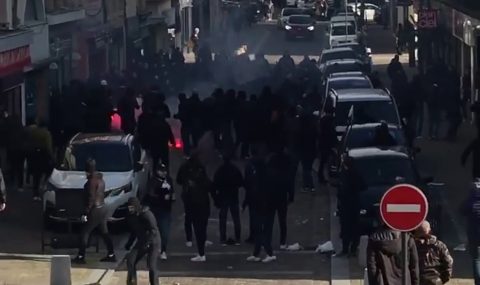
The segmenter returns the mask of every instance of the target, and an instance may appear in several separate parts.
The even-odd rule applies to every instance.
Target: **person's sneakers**
[[[304,193],[309,193],[311,190],[309,188],[305,187],[304,187],[301,192]]]
[[[21,187],[20,187],[16,190],[19,192],[24,192],[24,189]]]
[[[77,256],[71,260],[72,263],[77,264],[86,264],[85,257],[83,256],[77,255],[79,256]]]
[[[228,241],[222,240],[220,243],[222,247],[224,247],[228,245],[227,242]]]
[[[235,241],[234,245],[236,246],[240,246],[241,244],[241,243],[240,239],[239,239]]]
[[[116,262],[117,260],[115,254],[108,254],[108,255],[101,259],[100,258],[100,262]]]
[[[33,199],[35,201],[41,201],[41,198],[38,196],[34,196]]]
[[[310,191],[311,193],[315,193],[316,191],[316,189],[315,188],[311,188]]]
[[[276,261],[277,257],[276,259],[276,256],[271,256],[267,255],[262,261],[264,263],[269,263],[273,261]]]
[[[252,256],[254,255],[247,257],[246,261],[251,262],[260,262],[261,260],[261,258],[256,256]]]
[[[160,257],[161,260],[167,260],[167,256],[166,252],[161,252]]]
[[[193,262],[206,262],[206,257],[205,255],[203,256],[198,255],[190,259]]]
[[[288,244],[284,244],[280,245],[280,247],[281,250],[286,250],[288,246],[286,245]]]
[[[192,241],[188,241],[185,243],[186,247],[192,247],[193,246],[193,242]]]
[[[213,245],[213,242],[212,242],[208,240],[205,241],[205,246],[208,247]]]

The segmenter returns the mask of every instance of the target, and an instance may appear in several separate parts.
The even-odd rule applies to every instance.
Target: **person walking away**
[[[397,54],[400,55],[401,55],[404,50],[405,46],[405,31],[402,24],[398,24],[398,26],[396,32],[396,46]]]
[[[208,219],[210,215],[210,197],[212,194],[212,188],[204,167],[199,160],[198,153],[193,153],[191,157],[181,166],[177,174],[177,183],[183,186],[182,198],[185,206],[185,218],[191,220],[194,229],[198,252],[198,255],[190,259],[193,262],[206,262],[205,249],[205,245],[207,238],[207,231]],[[187,233],[187,241],[189,237]]]
[[[466,161],[470,155],[471,153],[472,155],[472,176],[474,179],[480,177],[480,140],[478,136],[464,149],[464,150],[461,156],[461,165],[465,167]]]
[[[426,96],[425,95],[426,91],[423,84],[423,78],[421,74],[416,74],[411,80],[409,88],[411,95],[414,99],[415,105],[413,113],[413,124],[415,135],[421,137],[423,132],[424,118],[424,108]]]
[[[127,285],[137,285],[137,275],[136,264],[147,254],[147,265],[149,272],[149,285],[160,285],[157,270],[157,265],[158,251],[160,243],[159,235],[159,231],[157,227],[157,222],[151,210],[146,206],[142,206],[137,197],[133,197],[128,200],[128,210],[127,221],[130,228],[130,235],[125,248],[131,251],[126,255],[127,265]],[[131,246],[135,241],[136,240],[135,246],[130,250]]]
[[[261,262],[268,263],[276,260],[272,246],[272,236],[275,213],[273,202],[269,197],[268,189],[267,166],[261,147],[254,147],[252,150],[252,159],[248,164],[245,170],[245,180],[247,192],[245,201],[249,208],[250,220],[252,227],[250,236],[254,241],[254,245],[253,254],[245,259],[250,262]],[[262,247],[266,251],[266,256],[263,260],[260,256]]]
[[[195,142],[192,143],[193,135],[192,129],[193,119],[191,112],[190,105],[185,93],[180,93],[178,97],[179,102],[177,114],[173,117],[180,120],[181,124],[181,135],[183,143],[183,147],[184,155],[188,157],[190,154],[192,146],[195,147]]]
[[[346,175],[345,180],[347,185],[342,185],[339,190],[338,195],[338,206],[341,230],[342,248],[341,255],[355,256],[356,255],[359,243],[360,235],[358,224],[359,224],[359,215],[360,209],[358,205],[359,197],[359,193],[363,191],[366,187],[365,183],[353,167],[351,159],[348,159],[343,165],[346,171],[341,171]]]
[[[167,167],[163,164],[159,164],[157,169],[155,169],[154,177],[150,181],[146,202],[149,206],[156,219],[157,224],[161,239],[160,258],[163,260],[167,260],[167,246],[169,241],[171,221],[172,204],[175,202],[176,198],[171,177],[169,176]]]
[[[294,201],[294,181],[295,175],[292,171],[291,159],[284,151],[282,146],[274,146],[272,152],[267,159],[267,195],[274,214],[278,214],[278,218],[280,229],[280,249],[287,249],[287,215],[288,205]],[[269,228],[270,224],[265,227]],[[272,220],[267,222],[274,222]]]
[[[431,234],[431,229],[429,221],[425,221],[414,231],[414,236],[418,254],[419,262],[420,284],[425,285],[440,285],[448,283],[452,276],[453,264],[453,259],[450,254],[447,247],[444,243],[437,239],[437,237]]]
[[[131,88],[123,88],[124,92],[118,104],[118,113],[121,118],[121,129],[127,134],[133,134],[135,127],[136,123],[135,116],[135,110],[138,110],[140,107],[135,96],[134,90]]]
[[[322,116],[320,120],[319,141],[319,150],[320,154],[318,174],[318,183],[322,184],[326,183],[325,173],[325,167],[328,163],[332,155],[333,148],[337,145],[338,141],[336,134],[334,119],[334,112],[333,108],[326,107],[325,111],[326,113]]]
[[[369,285],[394,285],[401,284],[402,280],[402,244],[401,233],[393,230],[382,224],[374,233],[370,235],[367,246],[367,266]],[[408,254],[407,285],[420,285],[419,278],[419,263],[417,250],[414,239],[408,234],[407,250]]]
[[[401,63],[398,55],[395,55],[392,59],[387,68],[387,73],[391,82],[394,80],[395,76],[399,71],[403,71],[403,67]]]
[[[28,141],[27,162],[29,172],[33,177],[33,199],[36,201],[40,201],[40,187],[44,178],[48,177],[52,169],[53,155],[53,148],[51,135],[43,121],[41,121],[37,124],[30,124],[26,129]]]
[[[446,139],[450,141],[455,141],[457,137],[458,130],[462,122],[462,104],[460,90],[460,77],[456,73],[453,67],[449,67],[449,73],[450,77],[447,84],[446,103],[446,117],[449,122],[447,132]]]
[[[169,156],[169,143],[174,146],[175,144],[175,139],[170,126],[161,113],[157,112],[160,110],[156,109],[151,121],[150,128],[148,131],[148,148],[153,161],[153,166],[156,170],[159,162],[165,164],[168,170],[170,165]]]
[[[234,224],[235,234],[235,244],[239,245],[241,241],[241,226],[239,206],[239,188],[243,186],[243,178],[239,168],[232,163],[230,154],[223,155],[223,163],[217,170],[214,175],[214,179],[213,183],[215,191],[214,195],[217,206],[220,210],[219,212],[220,230],[220,242],[222,246],[226,246],[229,241],[226,234],[227,228],[227,216],[229,211],[230,213]]]
[[[317,152],[317,137],[316,127],[313,115],[302,112],[299,118],[299,130],[297,140],[297,152],[299,155],[301,166],[302,164],[303,190],[305,192],[315,192],[312,173],[313,165],[314,160]]]
[[[473,273],[475,285],[480,285],[480,226],[479,228],[480,220],[480,180],[477,175],[473,184],[471,190],[467,198],[463,203],[462,208],[462,214],[466,217],[467,223],[468,250],[472,261]]]
[[[91,233],[98,227],[107,249],[107,256],[99,260],[102,262],[116,262],[116,257],[114,252],[113,243],[108,233],[107,222],[108,209],[105,206],[104,198],[105,190],[105,182],[104,182],[102,173],[96,171],[96,162],[92,159],[87,159],[85,169],[87,180],[84,186],[84,191],[85,195],[84,199],[85,203],[85,211],[82,217],[83,224],[80,234],[80,245],[78,255],[71,261],[80,264],[85,264],[85,253]]]
[[[196,62],[198,59],[199,41],[200,40],[199,37],[200,30],[198,27],[194,29],[194,33],[191,35],[190,40],[190,44],[195,57]]]
[[[26,155],[27,145],[29,141],[27,135],[26,130],[22,124],[21,120],[18,116],[14,115],[9,115],[6,120],[6,147],[7,159],[9,163],[10,169],[10,176],[17,190],[21,192],[23,191],[24,175],[24,167]]]
[[[439,84],[435,82],[431,86],[430,90],[428,92],[427,103],[429,119],[429,139],[433,140],[438,138],[438,130],[441,118],[440,102],[440,98],[441,92]]]

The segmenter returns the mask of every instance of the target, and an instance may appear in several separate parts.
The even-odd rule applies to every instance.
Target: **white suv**
[[[108,213],[109,221],[116,221],[123,220],[127,211],[126,203],[130,197],[143,197],[146,190],[148,180],[151,175],[150,164],[144,152],[132,135],[116,134],[78,134],[71,139],[61,164],[54,169],[49,179],[43,201],[44,213],[46,222],[56,221],[60,222],[65,221],[69,218],[76,218],[82,215],[85,206],[84,197],[84,186],[86,182],[85,165],[88,158],[95,158],[97,171],[102,172],[105,183],[105,205],[109,209]]]

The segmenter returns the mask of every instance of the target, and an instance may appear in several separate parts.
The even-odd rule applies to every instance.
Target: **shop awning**
[[[0,76],[3,76],[11,74],[22,71],[24,67],[31,64],[31,60],[30,55],[29,46],[23,46],[21,47],[1,52],[0,53]]]

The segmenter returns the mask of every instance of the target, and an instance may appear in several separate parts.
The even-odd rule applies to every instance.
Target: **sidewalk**
[[[445,215],[444,220],[444,233],[441,238],[447,244],[454,259],[454,279],[447,284],[462,285],[473,284],[471,268],[471,262],[468,255],[465,251],[454,251],[454,247],[466,241],[461,219],[457,210],[468,189],[470,181],[470,164],[465,169],[460,166],[459,159],[462,151],[475,135],[475,127],[465,121],[460,128],[456,142],[448,142],[443,140],[433,141],[418,137],[415,143],[422,149],[417,158],[417,162],[421,175],[433,176],[436,182],[445,183],[445,192],[441,194],[444,200]],[[395,39],[390,30],[385,30],[380,26],[369,26],[367,32],[367,44],[372,50],[374,69],[380,72],[382,82],[388,87],[390,82],[386,73],[386,69],[390,61],[395,56]],[[357,285],[363,284],[364,269],[359,266],[357,258],[348,260],[351,283]],[[403,54],[400,59],[406,72],[410,79],[417,72],[417,68],[408,67],[408,54]],[[446,134],[446,121],[441,121],[440,134]],[[424,134],[427,130],[427,122],[425,122]],[[425,110],[425,121],[428,115]]]

